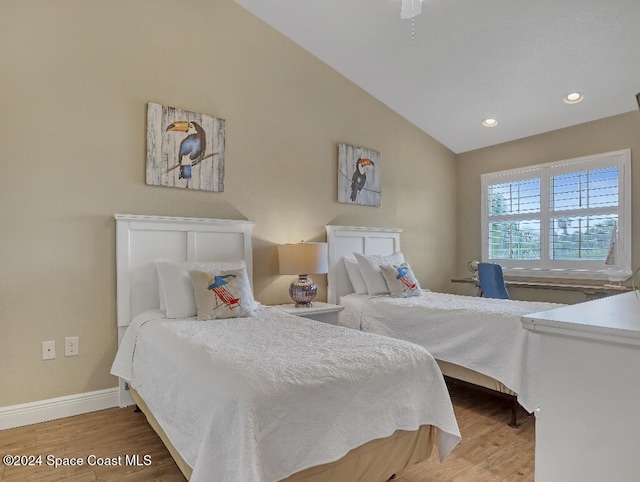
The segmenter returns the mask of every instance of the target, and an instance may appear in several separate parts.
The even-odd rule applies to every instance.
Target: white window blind
[[[630,162],[630,149],[597,155],[482,175],[482,218],[483,260],[500,263],[510,275],[554,277],[606,277],[602,272],[615,225],[617,229],[617,267],[630,270],[631,264],[630,248],[631,243]]]

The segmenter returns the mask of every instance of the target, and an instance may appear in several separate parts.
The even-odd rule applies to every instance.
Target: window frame
[[[631,149],[625,149],[598,154],[484,174],[481,175],[481,217],[482,261],[499,263],[502,267],[506,275],[514,277],[543,278],[591,279],[595,280],[608,279],[603,260],[552,260],[550,254],[550,219],[558,217],[558,213],[567,213],[567,216],[590,215],[606,211],[616,211],[618,218],[618,236],[620,243],[618,267],[631,272]],[[550,188],[552,176],[615,166],[618,168],[618,204],[617,208],[557,211],[551,212]],[[540,260],[526,260],[489,258],[489,223],[499,221],[512,221],[540,219]],[[540,178],[540,213],[521,213],[489,216],[489,187],[497,184],[531,179]]]

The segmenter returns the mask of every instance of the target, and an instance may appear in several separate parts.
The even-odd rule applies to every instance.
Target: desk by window
[[[507,287],[511,287],[555,290],[568,291],[578,291],[584,293],[587,300],[618,294],[632,290],[630,287],[624,286],[617,287],[613,286],[582,284],[551,282],[519,281],[509,280],[505,280]],[[474,284],[478,289],[478,297],[481,293],[478,280],[473,278],[455,278],[450,280],[453,283],[461,283]]]

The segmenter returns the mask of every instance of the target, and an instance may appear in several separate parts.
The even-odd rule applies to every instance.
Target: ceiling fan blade
[[[401,7],[401,19],[409,19],[415,17],[421,13],[422,0],[402,0]]]

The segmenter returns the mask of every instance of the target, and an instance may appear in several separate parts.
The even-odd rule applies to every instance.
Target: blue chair
[[[482,296],[489,298],[510,299],[504,279],[503,271],[500,265],[493,263],[478,263],[478,277]]]

